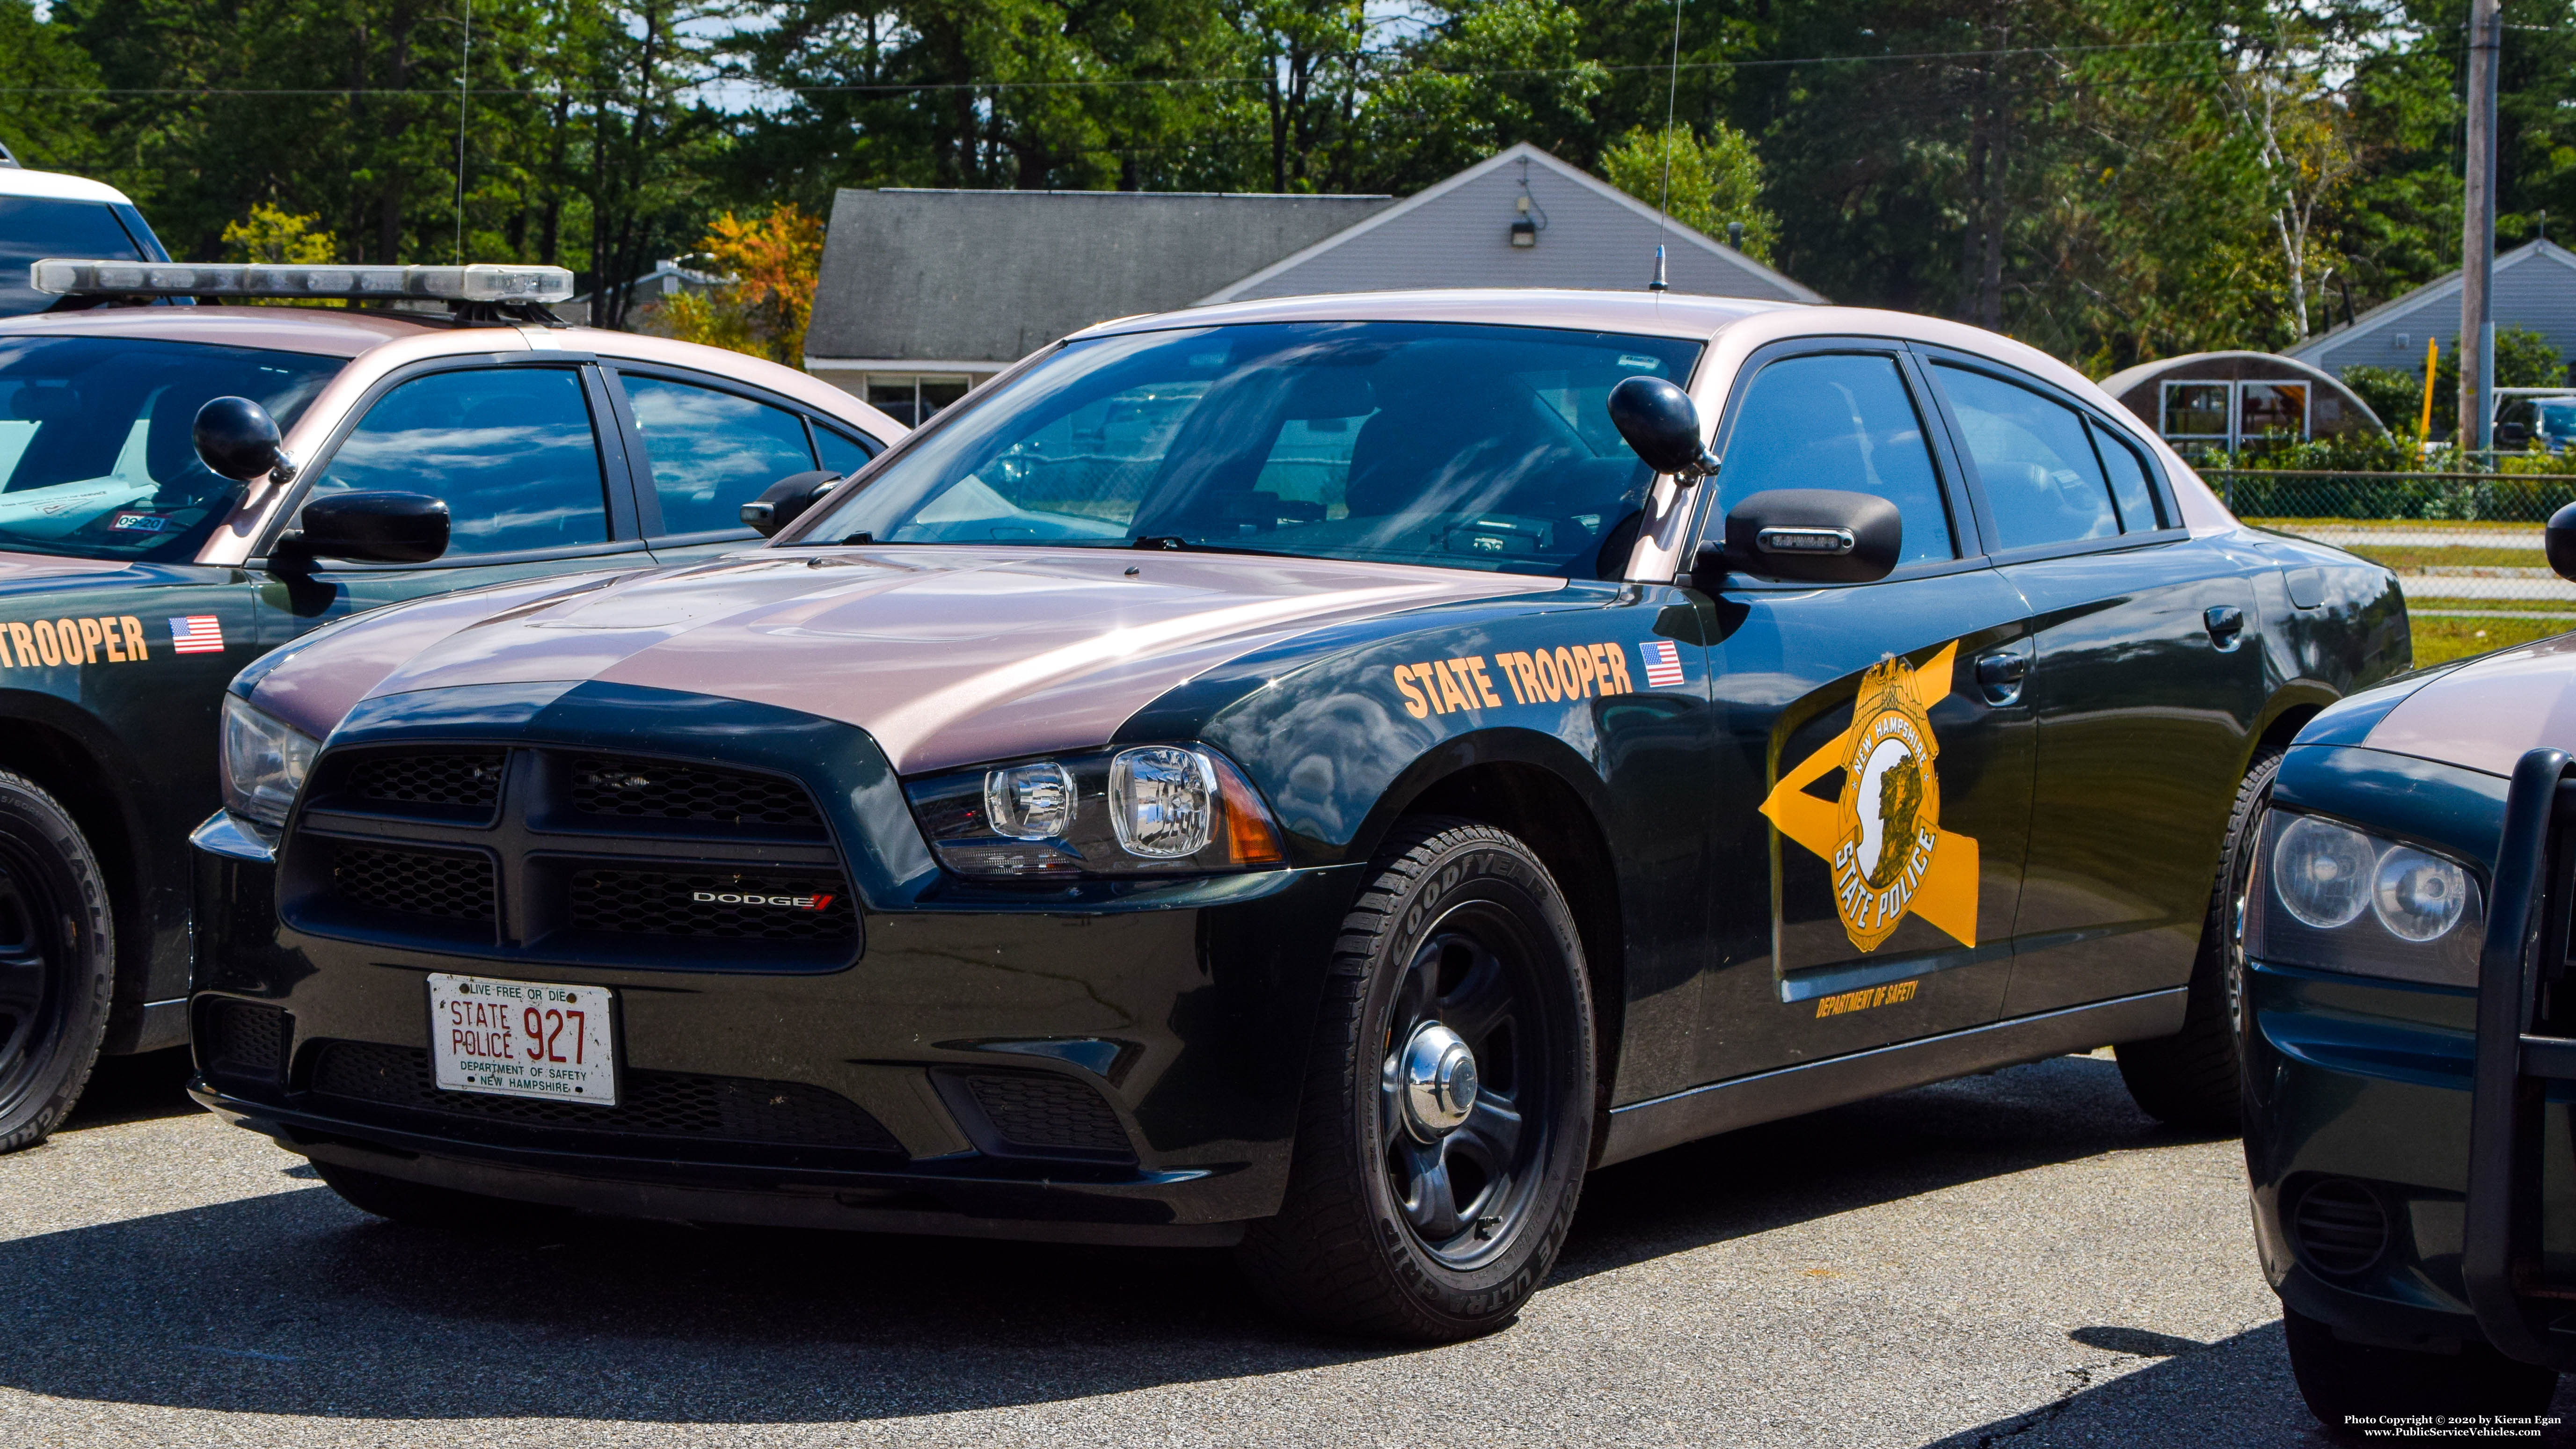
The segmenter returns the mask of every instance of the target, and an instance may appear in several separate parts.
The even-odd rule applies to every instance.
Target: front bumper
[[[843,970],[778,972],[546,964],[302,935],[277,919],[277,868],[255,847],[206,830],[196,853],[198,964],[192,1004],[203,1105],[300,1153],[393,1176],[512,1198],[663,1218],[1098,1241],[1221,1242],[1280,1203],[1325,962],[1356,885],[1357,867],[1268,872],[1047,906],[1024,898],[975,908],[868,911],[863,956]],[[430,1037],[425,976],[434,971],[607,987],[618,991],[620,1067],[694,1103],[647,1122],[539,1121],[419,1087]],[[742,1124],[792,1097],[807,1113],[788,1134]]]

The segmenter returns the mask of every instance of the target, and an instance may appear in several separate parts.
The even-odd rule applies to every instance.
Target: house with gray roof
[[[2345,368],[2364,364],[2421,373],[2428,338],[2437,339],[2447,353],[2460,331],[2462,274],[2455,270],[2291,348],[2284,354],[2339,377]],[[2497,328],[2521,327],[2542,333],[2562,358],[2576,354],[2576,254],[2542,238],[2497,255],[2493,264],[2492,311]]]
[[[1667,280],[1675,292],[1815,303],[1823,297],[1719,241],[1659,217],[1655,209],[1531,145],[1519,144],[1409,197],[1010,191],[842,190],[835,196],[804,358],[806,368],[910,424],[925,418],[995,372],[1060,336],[1107,319],[1223,302],[1293,295],[1431,287],[1643,288],[1653,276],[1657,241],[1667,248]]]

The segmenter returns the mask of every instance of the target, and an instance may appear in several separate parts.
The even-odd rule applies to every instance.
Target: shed
[[[2460,332],[2462,274],[2456,270],[2289,349],[2287,354],[2339,376],[2348,366],[2365,365],[2400,369],[2420,374],[2428,337],[2438,339],[2447,352]],[[2494,260],[2491,309],[2498,328],[2523,327],[2541,333],[2562,358],[2576,354],[2576,254],[2542,238],[2504,252]]]
[[[2358,432],[2385,433],[2384,424],[2356,393],[2321,368],[2292,356],[2248,351],[2213,351],[2140,364],[2114,374],[2100,383],[2104,391],[2181,450],[2236,452],[2248,444],[2309,439]]]

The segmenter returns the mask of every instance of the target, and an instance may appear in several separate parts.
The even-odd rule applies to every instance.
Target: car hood
[[[435,599],[340,624],[288,652],[253,683],[260,706],[319,737],[365,697],[463,686],[596,681],[727,697],[794,709],[867,729],[900,773],[1103,744],[1136,709],[1223,660],[1312,628],[1389,611],[1562,589],[1562,581],[1444,569],[1231,555],[1103,550],[864,548],[754,552],[688,568],[551,580]]]
[[[2367,747],[2509,776],[2522,753],[2546,745],[2576,754],[2576,634],[2567,634],[2504,650],[2447,671],[2416,688],[2384,715],[2361,740]]]

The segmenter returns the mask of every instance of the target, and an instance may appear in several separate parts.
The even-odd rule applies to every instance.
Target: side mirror
[[[2544,534],[2545,556],[2552,570],[2563,578],[2576,581],[2576,503],[2570,503],[2556,510],[2547,521]]]
[[[1634,452],[1658,473],[1670,474],[1685,488],[1718,471],[1719,461],[1702,442],[1700,421],[1694,404],[1682,389],[1664,379],[1634,375],[1614,386],[1608,398],[1608,408],[1615,427]]]
[[[1728,573],[1742,573],[1779,581],[1814,583],[1860,583],[1877,581],[1893,570],[1901,557],[1902,523],[1898,508],[1884,497],[1851,491],[1818,489],[1778,489],[1751,494],[1727,513],[1724,544],[1703,544],[1694,559],[1691,573],[1697,587],[1709,591]]]
[[[444,501],[422,494],[386,491],[361,491],[317,496],[303,507],[300,530],[280,538],[278,552],[372,563],[423,563],[442,557],[450,542],[450,513]]]
[[[773,537],[803,514],[833,486],[841,481],[843,475],[836,472],[817,470],[793,474],[776,482],[755,499],[742,505],[739,511],[740,521],[764,537]]]
[[[258,402],[236,395],[212,398],[197,411],[192,428],[194,446],[201,463],[218,475],[246,483],[268,476],[285,461],[280,431],[274,420]]]

